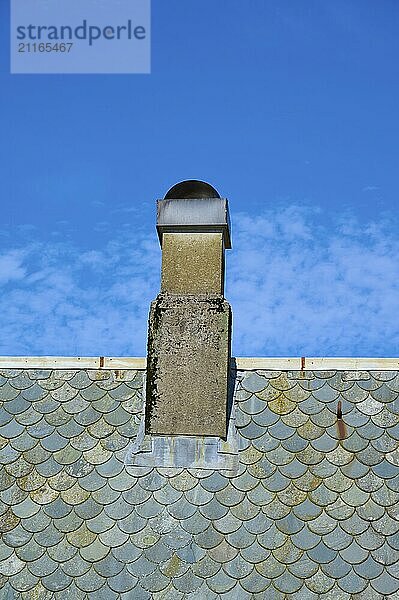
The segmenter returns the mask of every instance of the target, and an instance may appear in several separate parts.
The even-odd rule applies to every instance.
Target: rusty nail
[[[104,357],[102,356],[100,356],[100,368],[103,368],[104,366]]]
[[[301,357],[301,370],[304,370],[305,368],[305,357]]]

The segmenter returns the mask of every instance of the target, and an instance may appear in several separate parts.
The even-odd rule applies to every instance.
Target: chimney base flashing
[[[140,426],[138,435],[135,441],[130,444],[125,459],[125,465],[136,469],[161,468],[168,469],[172,475],[183,468],[200,471],[212,469],[218,470],[227,476],[233,476],[237,474],[239,464],[238,457],[238,435],[235,423],[234,406],[229,421],[228,431],[226,441],[218,437],[202,436],[165,436],[144,434],[144,422]]]

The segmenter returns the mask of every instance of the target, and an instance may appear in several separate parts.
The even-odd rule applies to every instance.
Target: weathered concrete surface
[[[162,247],[162,279],[161,288],[162,292],[174,294],[222,294],[224,282],[224,250],[222,233],[164,233]]]
[[[147,377],[146,433],[163,435],[202,435],[226,437],[227,429],[228,375],[230,358],[231,318],[231,308],[221,295],[206,295],[194,297],[160,294],[151,306],[149,322]]]

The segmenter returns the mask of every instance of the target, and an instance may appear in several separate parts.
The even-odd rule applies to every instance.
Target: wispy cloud
[[[19,280],[23,278],[25,274],[25,269],[23,266],[24,254],[25,254],[23,250],[10,250],[0,255],[0,285],[3,285],[9,282]]]
[[[77,247],[59,242],[33,243],[20,250],[13,250],[0,257],[0,283],[2,283],[0,303],[0,355],[55,355],[143,355],[145,351],[148,307],[150,301],[156,296],[159,277],[159,250],[155,239],[149,242],[144,234],[136,232],[133,240],[120,232],[117,239],[110,242],[104,248],[81,252]]]
[[[329,227],[321,224],[321,214],[316,210],[293,205],[274,208],[256,216],[243,213],[233,215],[233,234],[234,250],[228,253],[226,294],[234,309],[234,351],[235,355],[393,356],[398,354],[399,326],[397,316],[399,304],[399,245],[390,222],[384,221],[362,224],[352,217],[331,219]],[[122,229],[104,247],[87,249],[56,240],[26,243],[0,252],[0,355],[40,355],[51,354],[74,355],[144,355],[146,351],[147,319],[149,304],[159,291],[160,252],[154,231],[136,231],[134,235]]]
[[[329,228],[320,224],[318,212],[296,206],[270,211],[261,216],[236,215],[234,240],[235,250],[229,261],[228,296],[234,307],[235,323],[235,342],[240,354],[252,355],[353,356],[398,356],[399,324],[396,316],[399,306],[399,243],[389,222],[362,224],[352,218],[347,225],[340,219],[331,220]]]

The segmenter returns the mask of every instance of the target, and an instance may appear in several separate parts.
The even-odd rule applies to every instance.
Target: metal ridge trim
[[[311,370],[315,371],[326,370],[368,370],[385,371],[399,370],[399,358],[375,358],[315,357],[239,357],[231,359],[238,370]],[[48,356],[2,356],[0,360],[0,368],[5,369],[103,369],[125,369],[146,370],[146,357],[70,357]]]
[[[361,370],[374,370],[378,371],[385,370],[389,371],[394,370],[399,370],[399,358],[375,358],[361,357],[357,358],[341,357],[307,357],[257,358],[235,358],[237,370],[311,370],[315,371],[332,370],[352,371]]]
[[[35,357],[11,356],[9,357],[0,357],[0,368],[7,369],[19,369],[23,368],[28,369],[103,369],[123,369],[146,370],[146,359],[133,357],[69,357],[41,356]]]

